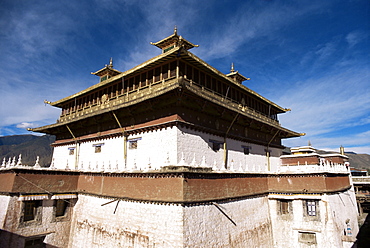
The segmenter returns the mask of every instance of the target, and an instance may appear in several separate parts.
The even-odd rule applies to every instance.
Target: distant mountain
[[[367,169],[369,172],[370,170],[370,155],[368,154],[357,154],[353,152],[345,152],[345,155],[349,157],[349,162],[351,167],[362,169]],[[321,154],[325,154],[336,153],[338,152],[331,151],[317,150],[317,153]]]
[[[346,151],[345,155],[349,157],[350,166],[352,167],[366,169],[369,171],[370,169],[370,155],[368,154],[364,154],[348,153]]]
[[[36,161],[37,156],[39,156],[39,162],[40,166],[44,167],[48,167],[50,165],[52,156],[53,149],[50,145],[55,141],[55,137],[50,135],[39,136],[31,135],[15,135],[11,136],[6,136],[0,137],[0,165],[5,157],[7,162],[10,158],[16,157],[16,163],[20,154],[22,154],[22,164],[29,165],[34,165]]]

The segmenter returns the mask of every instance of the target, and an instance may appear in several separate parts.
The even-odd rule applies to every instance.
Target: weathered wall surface
[[[70,221],[73,209],[74,207],[68,208],[66,216],[62,218],[56,218],[53,200],[43,200],[37,214],[38,217],[31,221],[23,222],[22,217],[23,201],[19,201],[17,196],[10,197],[8,207],[2,212],[6,213],[5,219],[0,229],[5,230],[1,234],[0,243],[0,247],[23,247],[26,238],[34,236],[46,236],[44,242],[57,247],[67,247],[70,230]]]
[[[120,197],[141,200],[163,201],[172,202],[183,202],[183,179],[180,177],[168,175],[163,175],[150,174],[146,175],[136,174],[126,174],[126,176],[84,174],[80,176],[78,187],[78,191],[98,195]]]
[[[285,195],[287,194],[273,195],[269,195],[270,212],[274,241],[274,247],[311,247],[326,248],[330,243],[330,247],[351,247],[358,232],[357,215],[355,209],[357,204],[351,200],[348,191],[342,193],[323,195],[319,194],[315,195],[305,194]],[[307,211],[306,200],[316,200],[318,204],[316,207],[316,216],[308,216]],[[288,213],[282,213],[279,205],[281,200],[290,201]],[[309,233],[315,236],[315,242],[311,243],[307,240],[301,238],[302,233]],[[347,227],[346,220],[351,230],[351,234],[345,234]]]
[[[263,196],[224,203],[220,203],[217,205],[212,204],[184,207],[184,247],[233,247],[237,248],[252,247],[272,247],[273,240],[267,196]]]
[[[183,237],[183,211],[180,205],[143,203],[128,201],[120,201],[117,207],[117,201],[103,206],[101,205],[112,200],[85,195],[80,195],[75,208],[73,219],[73,224],[74,228],[71,232],[70,237],[69,247],[139,247],[161,247],[165,248],[172,247],[182,247]]]
[[[0,229],[2,229],[4,225],[7,211],[8,207],[11,197],[9,196],[4,195],[0,195],[0,225]]]

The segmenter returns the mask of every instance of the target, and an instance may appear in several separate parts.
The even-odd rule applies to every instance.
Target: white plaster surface
[[[268,205],[268,201],[266,197],[260,197],[225,203],[218,204],[219,208],[229,217],[227,217],[214,205],[204,205],[188,207],[184,208],[184,247],[265,247],[267,248],[272,247],[273,240]]]
[[[0,212],[1,215],[6,214],[6,218],[2,224],[1,229],[8,231],[17,235],[20,235],[24,237],[30,237],[40,235],[46,235],[44,242],[57,247],[67,247],[70,230],[70,218],[72,213],[72,209],[69,210],[64,219],[56,219],[53,204],[53,200],[43,200],[42,205],[40,208],[41,212],[40,221],[30,221],[26,223],[21,221],[23,204],[23,201],[18,201],[18,197],[8,197],[11,199],[5,199],[2,195],[0,205],[3,205],[3,201],[8,201],[8,206]],[[23,247],[24,239],[10,238],[10,240],[0,240],[0,246],[4,241],[10,247]]]
[[[331,247],[351,247],[358,232],[357,214],[356,207],[356,202],[350,198],[350,191],[336,194],[307,196],[301,195],[285,197],[283,195],[269,200],[273,234],[274,240],[274,247],[318,247],[327,248],[329,243]],[[319,200],[318,213],[318,218],[305,216],[306,207],[305,209],[304,201],[308,199],[314,199]],[[277,199],[288,199],[292,200],[292,208],[288,214],[283,215],[279,213],[279,207]],[[315,245],[299,242],[299,232],[304,232],[315,233],[317,244]],[[348,237],[343,237],[345,228],[347,228],[346,221],[349,220],[349,225],[353,234]]]
[[[3,210],[1,211],[0,212],[0,229],[3,229],[5,221],[7,211],[2,211],[8,209],[9,202],[11,198],[10,196],[0,195],[0,210]]]
[[[68,169],[74,170],[105,171],[125,171],[148,170],[157,170],[164,166],[169,165],[205,166],[214,168],[214,170],[224,170],[224,151],[222,143],[219,151],[214,151],[210,140],[215,141],[224,142],[224,138],[210,134],[179,127],[172,127],[159,130],[151,131],[129,136],[127,143],[127,162],[124,161],[124,141],[123,137],[117,137],[86,142],[81,143],[77,149],[77,145],[61,146],[55,147],[53,156],[55,168],[65,169],[68,163]],[[238,141],[227,138],[227,170],[242,172],[267,172],[268,168],[268,161],[265,151],[266,147],[260,145]],[[273,148],[269,148],[271,155],[269,159],[270,163],[270,171],[275,171],[279,168],[280,162],[281,149]],[[130,149],[130,142],[137,139],[137,149]],[[95,153],[94,145],[101,144],[101,153]],[[250,147],[250,154],[244,154],[244,146]],[[76,147],[74,155],[69,155],[69,148]],[[74,164],[78,155],[78,167]]]
[[[76,205],[72,224],[75,228],[71,233],[69,247],[162,247],[182,247],[183,237],[183,220],[182,207],[178,205],[162,205],[156,204],[125,201],[115,202],[102,206],[101,205],[112,200],[84,195],[80,195]]]

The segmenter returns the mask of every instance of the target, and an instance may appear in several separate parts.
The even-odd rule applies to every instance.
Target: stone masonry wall
[[[329,243],[331,247],[352,247],[355,237],[358,232],[357,215],[355,202],[352,203],[348,191],[340,193],[334,194],[300,194],[290,195],[282,194],[269,196],[270,214],[272,223],[272,227],[274,239],[274,247],[305,247],[310,248],[314,247],[321,248],[327,248]],[[308,216],[307,211],[306,200],[314,200],[317,202],[316,209],[316,216]],[[302,233],[314,234],[316,241],[310,244],[307,240],[302,240]],[[281,212],[280,201],[289,201],[289,209],[287,213]],[[351,234],[345,234],[347,226],[346,220],[351,230]]]
[[[184,247],[194,248],[197,247],[232,247],[236,248],[253,247],[263,247],[267,248],[272,247],[273,240],[269,210],[268,201],[266,196],[258,197],[216,204],[218,203],[204,205],[184,207]]]
[[[43,200],[41,205],[38,209],[37,218],[31,221],[23,222],[22,217],[23,207],[24,201],[19,201],[17,196],[10,197],[8,207],[1,214],[6,213],[4,221],[0,228],[5,231],[1,234],[0,247],[24,247],[24,242],[26,237],[39,236],[46,236],[44,242],[57,247],[67,247],[70,230],[70,221],[73,207],[67,209],[67,213],[66,216],[56,218],[53,200]],[[73,206],[72,202],[71,206]]]
[[[113,200],[80,194],[78,201],[75,207],[70,238],[69,247],[74,247],[78,248],[83,247],[154,247],[159,248],[178,247],[182,247],[183,237],[183,219],[182,208],[180,205],[145,203],[127,201],[113,202],[103,206],[101,205]]]

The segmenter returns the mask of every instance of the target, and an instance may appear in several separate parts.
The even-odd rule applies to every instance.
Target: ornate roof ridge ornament
[[[234,80],[235,82],[242,83],[243,81],[250,80],[250,78],[245,77],[237,71],[235,71],[234,67],[234,63],[231,63],[231,67],[230,72],[229,74],[226,74],[226,76]]]
[[[113,69],[113,59],[111,56],[109,63],[110,64],[107,64],[101,69],[95,72],[91,72],[91,74],[96,75],[100,77],[100,81],[103,81],[108,79],[109,78],[119,74],[123,72],[121,72],[115,69]]]
[[[188,50],[194,47],[199,47],[199,45],[196,45],[188,41],[181,36],[178,35],[177,30],[177,26],[175,25],[173,34],[159,41],[154,43],[152,42],[150,42],[150,44],[156,46],[161,49],[162,49],[162,53],[165,53],[170,50],[177,47],[181,47],[185,49],[186,50]]]

